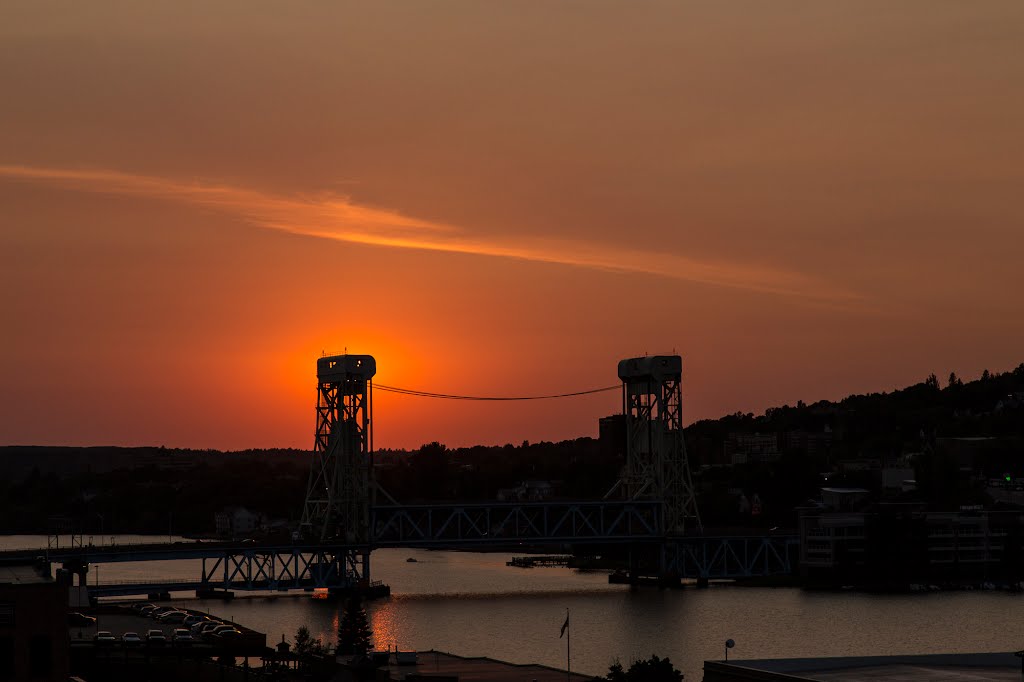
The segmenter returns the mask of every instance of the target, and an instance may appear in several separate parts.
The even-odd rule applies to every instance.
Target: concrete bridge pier
[[[77,577],[77,583],[72,580],[72,586],[87,587],[87,577],[89,569],[89,564],[81,561],[66,561],[62,564],[62,568]]]
[[[659,548],[659,562],[658,583],[659,587],[666,588],[678,588],[682,586],[681,577],[673,567],[668,558],[666,545],[663,542]]]
[[[629,584],[634,585],[638,584],[639,580],[639,554],[634,547],[629,553],[629,561],[628,576]]]
[[[234,598],[235,594],[233,591],[225,589],[220,589],[209,586],[205,586],[196,590],[195,594],[197,599],[220,599],[226,601],[230,601]]]

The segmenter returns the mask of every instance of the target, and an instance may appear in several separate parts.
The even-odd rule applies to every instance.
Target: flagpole
[[[571,626],[566,628],[567,638],[567,682],[571,682],[571,663],[570,650],[571,630]],[[567,615],[566,620],[567,626],[569,623],[569,610],[567,607]]]
[[[567,682],[571,682],[571,663],[570,646],[571,634],[569,616],[569,608],[566,608],[566,618],[561,628],[559,637],[566,636],[567,677]]]

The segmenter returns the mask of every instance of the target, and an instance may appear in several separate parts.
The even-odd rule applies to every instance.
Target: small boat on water
[[[406,559],[406,562],[411,563],[415,563],[419,561],[417,559],[413,557],[410,557]]]

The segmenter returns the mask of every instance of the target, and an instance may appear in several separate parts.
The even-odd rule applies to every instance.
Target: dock
[[[540,566],[551,567],[564,567],[569,566],[574,557],[571,555],[535,555],[531,556],[513,557],[510,561],[506,562],[507,566],[526,568],[531,568]]]

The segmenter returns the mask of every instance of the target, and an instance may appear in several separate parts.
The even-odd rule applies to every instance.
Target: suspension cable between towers
[[[621,385],[618,385],[586,390],[555,394],[531,396],[471,396],[440,393],[395,387],[374,383],[373,388],[380,391],[415,397],[419,397],[452,400],[487,401],[522,401],[554,399],[583,396],[621,389]]]

